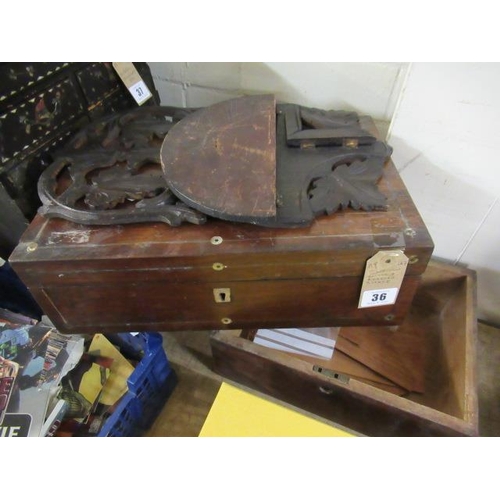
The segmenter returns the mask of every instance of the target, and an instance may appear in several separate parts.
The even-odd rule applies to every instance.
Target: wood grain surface
[[[260,95],[228,100],[197,111],[174,126],[165,138],[161,150],[161,161],[168,186],[178,197],[189,205],[208,215],[229,220],[250,220],[272,218],[276,213],[276,103],[273,95]]]
[[[339,334],[335,348],[353,358],[394,383],[410,391],[417,392],[423,392],[425,387],[424,372],[425,348],[425,340],[422,333],[426,326],[426,319],[410,312],[408,316],[401,326],[393,329],[386,327],[357,327],[341,328]]]

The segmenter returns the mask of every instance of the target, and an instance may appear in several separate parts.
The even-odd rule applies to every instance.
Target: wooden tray
[[[411,392],[404,396],[399,396],[359,380],[342,377],[330,371],[326,374],[317,372],[322,362],[301,359],[293,355],[257,345],[242,336],[242,330],[217,331],[211,338],[215,372],[225,377],[333,421],[361,434],[371,436],[474,436],[478,434],[478,409],[476,379],[476,345],[477,331],[476,308],[476,277],[474,272],[461,267],[430,261],[405,322],[397,328],[406,331],[412,330],[415,336],[421,336],[424,352],[422,367],[423,393]],[[396,327],[387,327],[387,334],[394,334]],[[370,328],[364,328],[365,335],[370,335]]]

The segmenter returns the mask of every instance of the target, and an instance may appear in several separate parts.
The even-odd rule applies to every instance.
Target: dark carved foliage
[[[189,114],[190,110],[161,107],[147,107],[101,120],[88,126],[76,135],[57,159],[40,178],[38,188],[43,205],[39,212],[48,217],[59,217],[85,224],[113,224],[158,221],[177,226],[185,221],[200,225],[206,221],[206,216],[180,202],[169,190],[162,172],[160,160],[160,149],[163,139],[174,123]]]
[[[377,210],[384,210],[386,206],[386,198],[377,190],[376,183],[381,175],[381,169],[374,168],[369,160],[356,160],[351,164],[343,164],[333,167],[331,172],[323,177],[311,180],[308,190],[308,200],[315,215],[332,214],[340,208],[344,209],[350,207],[357,210],[361,209],[366,211]]]

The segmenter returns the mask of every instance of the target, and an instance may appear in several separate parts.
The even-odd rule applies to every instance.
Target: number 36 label
[[[387,289],[369,290],[363,292],[359,307],[362,308],[378,306],[395,304],[399,289],[397,288],[389,288]]]

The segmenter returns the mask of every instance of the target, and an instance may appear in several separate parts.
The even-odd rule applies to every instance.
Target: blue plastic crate
[[[122,399],[115,410],[106,421],[98,435],[100,437],[130,437],[142,435],[153,423],[177,384],[177,378],[173,369],[171,368],[163,348],[163,340],[160,334],[155,332],[142,332],[137,335],[122,333],[107,337],[111,342],[117,346],[125,357],[139,361],[134,371],[128,380],[128,392]]]

